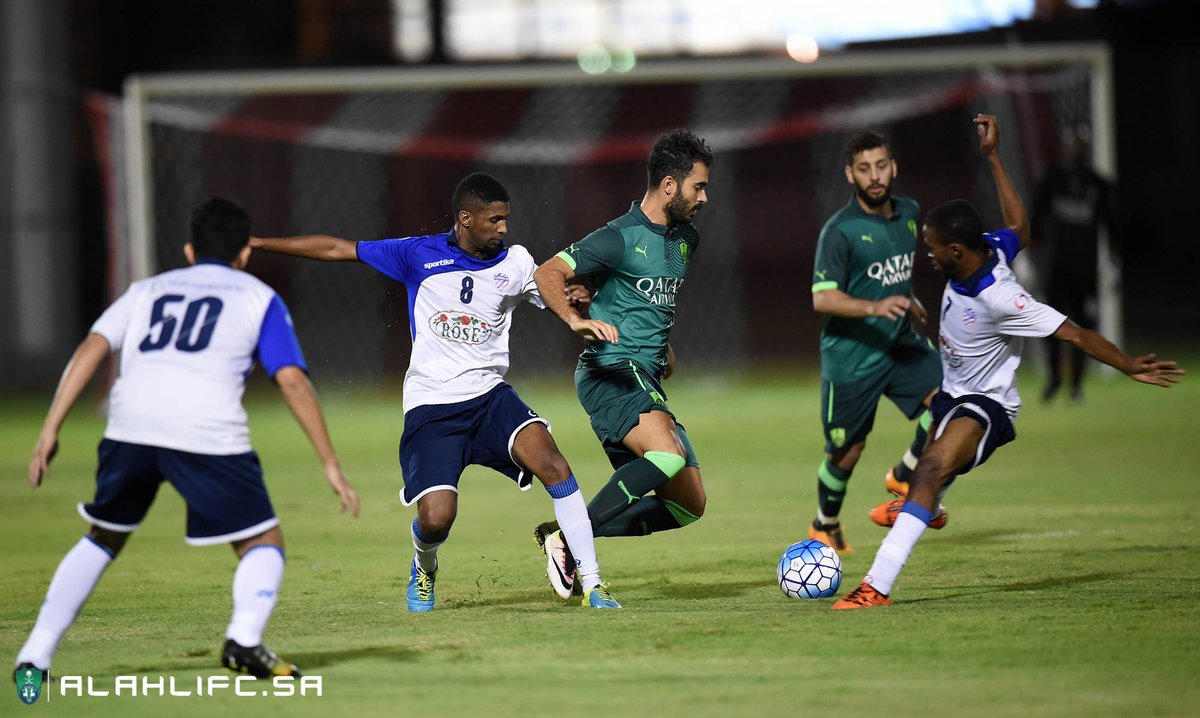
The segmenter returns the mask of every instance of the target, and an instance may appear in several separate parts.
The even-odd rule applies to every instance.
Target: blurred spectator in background
[[[1096,325],[1098,248],[1102,226],[1109,232],[1108,248],[1115,256],[1118,243],[1115,234],[1115,195],[1113,186],[1091,167],[1090,130],[1086,125],[1064,128],[1062,162],[1048,169],[1038,185],[1033,212],[1033,234],[1043,254],[1039,263],[1049,271],[1043,282],[1045,302],[1062,310],[1082,327],[1094,329]],[[1066,349],[1061,342],[1050,340],[1047,344],[1049,373],[1042,397],[1049,402],[1063,384],[1063,351],[1069,352],[1071,400],[1078,401],[1082,399],[1082,384],[1086,356],[1078,348]]]

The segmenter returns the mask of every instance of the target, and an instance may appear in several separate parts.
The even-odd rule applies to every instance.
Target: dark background
[[[9,198],[20,177],[4,172],[0,208],[6,220],[0,230],[1,281],[0,388],[39,387],[53,381],[73,347],[105,304],[102,265],[105,255],[105,220],[100,174],[83,109],[84,94],[93,90],[119,95],[127,75],[148,72],[346,66],[394,66],[390,0],[255,0],[235,3],[210,0],[43,0],[52,27],[43,49],[59,82],[46,88],[11,72],[4,85],[4,103],[19,103],[33,93],[48,93],[61,121],[52,158],[61,169],[59,197],[48,217],[14,216]],[[1197,101],[1200,50],[1183,2],[1103,2],[1094,12],[1071,11],[1054,3],[1039,3],[1038,19],[989,32],[850,47],[846,49],[1073,41],[1102,41],[1112,47],[1115,83],[1117,155],[1127,344],[1190,347],[1199,339],[1193,314],[1198,306],[1189,281],[1200,257],[1182,211],[1192,204],[1194,168],[1200,165]],[[55,286],[46,299],[62,303],[52,312],[56,326],[51,344],[34,352],[16,345],[12,328],[19,305],[17,281],[31,248],[17,245],[45,236],[55,259]],[[0,37],[12,39],[21,17],[10,12],[0,18]],[[16,140],[6,127],[4,150],[12,150]],[[436,37],[433,62],[445,62]]]

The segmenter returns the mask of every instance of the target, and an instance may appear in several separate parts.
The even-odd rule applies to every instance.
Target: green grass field
[[[667,389],[698,450],[710,499],[705,519],[681,532],[597,542],[602,567],[625,611],[595,612],[560,602],[548,589],[531,527],[551,516],[550,500],[538,486],[523,495],[501,476],[473,468],[463,478],[459,520],[442,552],[435,612],[410,616],[404,607],[412,511],[399,504],[396,452],[402,417],[399,398],[353,387],[322,388],[335,441],[364,502],[359,520],[340,515],[310,449],[278,398],[256,393],[249,403],[254,436],[288,543],[288,571],[266,642],[323,681],[323,697],[239,698],[227,690],[210,697],[60,697],[26,708],[10,692],[0,715],[138,716],[143,715],[461,716],[595,716],[940,715],[969,716],[1200,716],[1200,380],[1164,391],[1117,378],[1093,379],[1083,406],[1037,403],[1038,376],[1024,376],[1027,407],[1018,424],[1019,438],[949,492],[950,526],[925,535],[900,579],[890,608],[833,614],[829,601],[788,600],[775,585],[775,563],[785,546],[804,537],[815,508],[815,468],[821,457],[817,383],[811,378],[675,380]],[[228,612],[234,557],[227,548],[190,548],[182,542],[183,506],[166,488],[145,524],[110,569],[55,656],[56,673],[94,676],[97,688],[111,688],[118,674],[170,675],[182,686],[214,673]],[[90,496],[100,421],[88,405],[71,417],[47,485],[33,493],[25,485],[25,464],[49,396],[33,401],[6,401],[0,414],[0,459],[8,487],[0,496],[4,527],[0,651],[11,660],[29,630],[57,561],[85,530],[73,504]],[[855,554],[845,557],[844,591],[858,584],[884,534],[866,515],[885,495],[880,478],[911,438],[909,425],[885,402],[842,514]],[[534,390],[516,381],[526,400],[555,423],[555,435],[589,497],[611,473],[563,376],[564,387]]]

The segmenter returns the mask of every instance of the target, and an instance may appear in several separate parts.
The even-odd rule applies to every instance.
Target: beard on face
[[[856,194],[868,207],[877,208],[884,206],[890,201],[890,186],[884,186],[884,193],[878,197],[874,197],[869,194],[870,185],[866,188],[856,184]]]
[[[689,212],[689,202],[680,192],[671,199],[666,206],[666,210],[669,221],[673,225],[691,222],[694,213]],[[695,211],[699,211],[699,206],[695,206]]]

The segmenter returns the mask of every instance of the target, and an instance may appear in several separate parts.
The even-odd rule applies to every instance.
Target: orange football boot
[[[884,479],[886,489],[895,496],[902,499],[907,498],[909,487],[909,483],[900,481],[895,477],[894,468],[889,470]]]
[[[877,506],[869,512],[871,520],[879,526],[888,527],[893,526],[898,515],[906,502],[904,499],[897,499]],[[939,506],[938,512],[929,523],[928,528],[936,530],[943,528],[948,523],[948,514],[945,506]]]
[[[879,592],[864,580],[859,586],[848,593],[832,605],[831,610],[844,610],[875,607],[880,606],[888,606],[892,603],[889,597]]]
[[[843,555],[852,553],[853,549],[846,543],[840,524],[820,524],[819,519],[815,519],[808,529],[809,538],[822,542],[831,547],[839,554]]]

